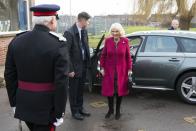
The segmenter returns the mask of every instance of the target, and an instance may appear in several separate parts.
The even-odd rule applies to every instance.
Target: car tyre
[[[196,104],[196,72],[190,72],[188,73],[187,73],[183,75],[178,79],[176,87],[177,92],[181,99],[185,102],[191,104]]]

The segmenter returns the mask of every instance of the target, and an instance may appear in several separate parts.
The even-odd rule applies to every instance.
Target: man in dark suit
[[[179,21],[177,19],[173,19],[171,23],[170,29],[169,27],[168,30],[177,30],[179,26]]]
[[[90,113],[86,112],[83,107],[83,89],[86,76],[86,71],[90,64],[90,56],[88,42],[88,37],[86,27],[87,27],[89,23],[90,16],[87,12],[82,12],[78,14],[77,21],[71,28],[64,32],[64,37],[67,39],[68,43],[70,58],[70,62],[69,81],[69,97],[72,115],[75,119],[79,120],[83,120],[85,116],[90,116]]]
[[[10,104],[13,109],[15,113],[15,117],[25,122],[31,131],[54,131],[56,126],[60,126],[63,122],[63,118],[65,109],[66,97],[66,89],[68,86],[69,56],[68,51],[66,40],[63,36],[59,36],[55,33],[51,31],[56,31],[57,19],[57,11],[61,8],[56,5],[39,5],[37,6],[31,7],[31,11],[33,11],[33,19],[35,26],[32,31],[22,33],[17,35],[12,41],[9,45],[6,59],[5,70],[4,77],[5,75],[6,86],[9,98]]]

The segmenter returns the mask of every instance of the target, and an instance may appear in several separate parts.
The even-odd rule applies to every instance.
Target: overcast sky
[[[134,6],[134,0],[39,0],[35,0],[35,4],[37,5],[38,4],[57,4],[61,6],[60,14],[77,15],[79,12],[84,11],[88,12],[89,14],[93,16],[98,15],[118,14],[130,14],[135,10],[133,4]],[[71,1],[71,5],[70,2],[70,1]]]

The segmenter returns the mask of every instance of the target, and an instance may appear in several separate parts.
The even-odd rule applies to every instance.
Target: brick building
[[[7,48],[12,39],[14,38],[17,33],[20,33],[20,31],[13,31],[11,32],[0,32],[0,65],[4,65],[5,61],[6,54],[7,50]]]

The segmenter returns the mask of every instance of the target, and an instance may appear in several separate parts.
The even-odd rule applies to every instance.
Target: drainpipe
[[[29,0],[24,0],[26,3],[26,7],[27,21],[27,30],[30,30],[30,17],[29,4]]]

